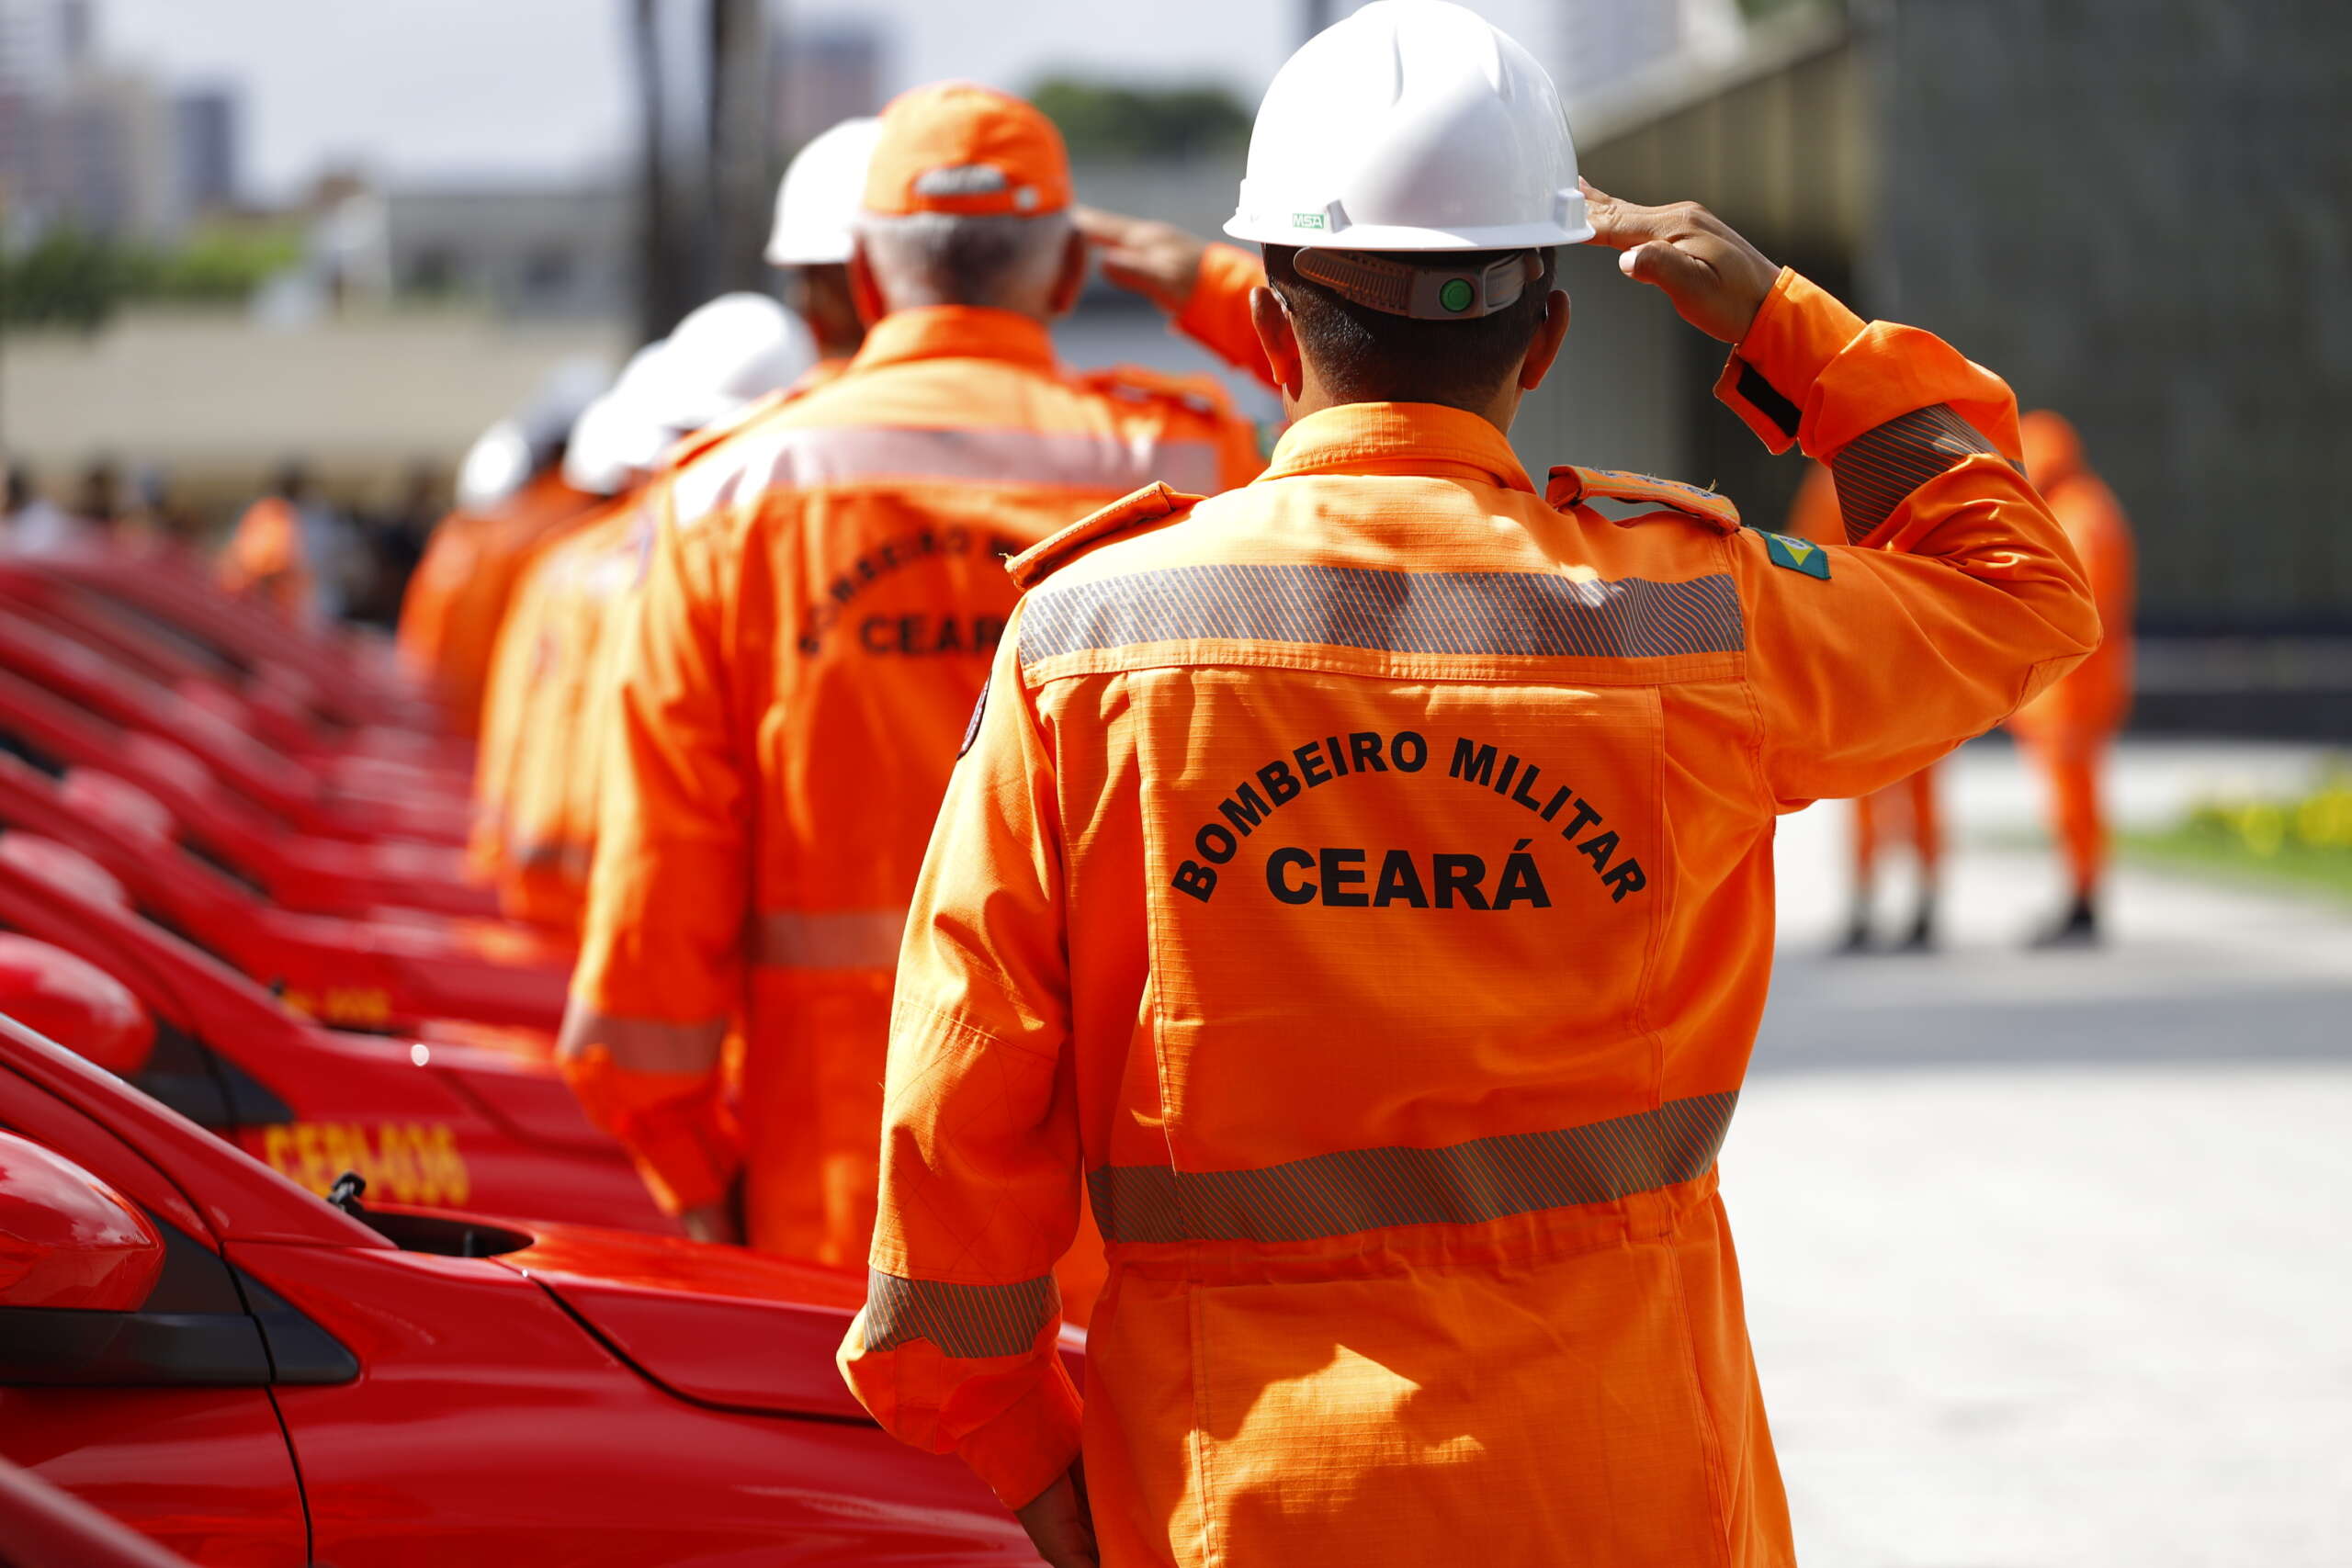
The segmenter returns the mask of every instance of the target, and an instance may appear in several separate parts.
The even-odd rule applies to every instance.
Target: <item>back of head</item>
[[[1068,154],[1058,131],[1040,111],[1020,99],[971,84],[952,82],[910,90],[884,109],[870,158],[856,231],[861,254],[889,310],[943,305],[981,306],[1042,316],[1051,315],[1071,243]]]
[[[1522,361],[1543,321],[1555,271],[1555,247],[1590,238],[1566,119],[1555,86],[1529,51],[1471,12],[1441,0],[1376,0],[1306,42],[1275,75],[1257,116],[1237,211],[1225,231],[1264,246],[1270,280],[1290,314],[1301,351],[1337,401],[1416,400],[1479,409]]]

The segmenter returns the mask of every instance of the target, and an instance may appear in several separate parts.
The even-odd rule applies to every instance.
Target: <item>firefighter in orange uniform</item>
[[[404,595],[396,636],[402,660],[421,676],[447,707],[454,730],[468,737],[480,736],[492,657],[516,585],[540,548],[582,521],[598,499],[574,490],[562,479],[559,439],[584,403],[584,398],[568,406],[534,410],[526,423],[550,425],[552,434],[537,439],[519,421],[501,421],[478,442],[460,468],[457,508],[435,526]]]
[[[1899,835],[1913,852],[1918,877],[1917,902],[1900,944],[1905,951],[1922,952],[1934,946],[1943,842],[1936,767],[1930,763],[1894,785],[1854,799],[1852,882],[1849,917],[1838,951],[1852,953],[1868,953],[1873,941],[1871,905],[1881,849],[1888,838]],[[1801,539],[1826,546],[1849,544],[1832,472],[1826,465],[1811,464],[1792,506],[1785,532]]]
[[[2135,560],[2132,531],[2116,495],[2086,463],[2079,436],[2068,421],[2052,411],[2038,410],[2025,415],[2020,424],[2027,472],[2066,532],[2096,596],[2105,636],[2099,649],[2071,674],[2020,708],[2007,725],[2047,781],[2052,826],[2069,873],[2070,904],[2054,923],[2033,938],[2036,947],[2094,945],[2100,939],[2099,896],[2108,855],[2108,834],[2100,797],[2102,764],[2131,708]]]
[[[650,565],[624,645],[582,946],[560,1056],[589,1111],[630,1147],[655,1194],[697,1235],[838,1263],[862,1260],[871,1231],[889,996],[905,912],[937,802],[1015,595],[1001,560],[1151,478],[1219,490],[1257,471],[1255,436],[1213,386],[1125,371],[1076,375],[1056,363],[1047,323],[1073,304],[1088,256],[1069,217],[1067,156],[1052,124],[1025,102],[954,83],[904,94],[885,110],[865,186],[851,273],[869,331],[847,374],[780,407],[662,479]]]
[[[1635,208],[1579,186],[1558,97],[1532,56],[1467,11],[1431,0],[1379,0],[1308,42],[1268,89],[1230,234],[1266,246],[1253,319],[1295,419],[1257,482],[1208,501],[1152,486],[1015,560],[1024,588],[933,836],[899,959],[870,1292],[841,1353],[851,1386],[890,1432],[971,1464],[1056,1564],[1577,1562],[1645,1568],[1793,1561],[1714,1168],[1766,998],[1775,814],[1886,785],[2002,718],[2095,645],[2096,615],[2061,533],[2016,468],[2015,404],[2004,382],[1922,331],[1866,321],[1693,207]],[[1745,530],[1724,498],[1668,480],[1562,468],[1539,495],[1504,434],[1568,327],[1552,247],[1593,237],[1734,353],[1717,392],[1776,451],[1795,444],[1838,473],[1850,547]],[[1057,1351],[1055,1268],[1085,1190],[1112,1265],[1090,1328],[1083,1404]],[[1621,524],[1585,503],[1605,497],[1646,508]]]
[[[870,117],[843,119],[810,141],[792,160],[780,182],[766,260],[786,274],[786,298],[814,334],[820,358],[796,385],[796,391],[808,391],[840,376],[862,344],[865,331],[850,286],[848,264],[853,247],[853,228],[879,123]]]
[[[719,436],[800,378],[816,360],[815,342],[799,318],[765,295],[731,292],[690,311],[666,340],[640,351],[614,387],[576,422],[563,458],[566,481],[580,491],[609,498],[539,555],[526,570],[503,625],[492,666],[477,777],[477,818],[469,859],[475,874],[496,884],[505,914],[576,934],[593,837],[601,775],[597,731],[608,628],[633,591],[650,533],[642,488],[684,437],[702,429]]]
[[[290,463],[277,475],[270,493],[256,500],[245,510],[217,563],[216,579],[230,593],[261,598],[289,618],[308,623],[340,616],[355,542],[348,524],[316,500],[307,469]]]

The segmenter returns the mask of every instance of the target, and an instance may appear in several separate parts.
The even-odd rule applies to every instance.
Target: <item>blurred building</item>
[[[235,204],[241,186],[240,150],[242,107],[240,96],[228,88],[209,87],[180,92],[174,103],[178,171],[182,199],[195,212]]]
[[[104,237],[163,243],[177,236],[193,218],[233,198],[237,182],[239,98],[233,88],[216,87],[179,93],[141,73],[112,68],[92,51],[95,17],[91,0],[0,0],[0,207],[11,224],[34,229],[60,222]]]
[[[2193,0],[1883,0],[1848,7],[1798,2],[1746,28],[1731,52],[1588,85],[1570,103],[1585,171],[1597,185],[1637,199],[1701,199],[1784,261],[1883,316],[1927,325],[2009,378],[2026,405],[2056,407],[2074,420],[2140,532],[2143,725],[2352,736],[2352,535],[2333,513],[2336,452],[2352,407],[2352,7],[2332,0],[2233,6]],[[1777,523],[1802,469],[1770,456],[1708,394],[1723,353],[1681,325],[1657,297],[1620,288],[1607,255],[1568,253],[1563,274],[1578,308],[1560,374],[1532,404],[1517,434],[1531,462],[1609,462],[1718,484],[1758,523]]]
[[[795,150],[842,119],[873,113],[880,107],[883,41],[879,30],[863,22],[840,20],[797,24],[779,30],[772,44],[771,80],[775,94],[773,123],[778,144]]]

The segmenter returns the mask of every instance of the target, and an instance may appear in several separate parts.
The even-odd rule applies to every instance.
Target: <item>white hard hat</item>
[[[588,406],[611,383],[611,361],[596,355],[577,355],[566,357],[547,373],[530,400],[514,418],[535,450],[552,451]]]
[[[774,226],[765,259],[778,266],[846,263],[852,252],[852,225],[862,200],[868,164],[881,129],[877,118],[854,118],[839,122],[808,142],[789,164],[778,189]]]
[[[1304,44],[1277,73],[1256,116],[1237,211],[1224,231],[1236,239],[1308,248],[1420,252],[1535,248],[1578,243],[1590,238],[1569,130],[1555,84],[1528,51],[1469,10],[1440,0],[1375,0]]]
[[[458,506],[468,511],[483,511],[496,506],[515,494],[529,479],[537,466],[532,444],[519,421],[510,418],[497,421],[472,444],[462,459],[456,479],[455,494]]]
[[[571,488],[596,495],[614,495],[626,487],[636,470],[650,465],[649,447],[657,455],[664,441],[643,408],[642,389],[654,378],[668,341],[663,339],[637,350],[611,387],[588,403],[571,425],[563,459],[562,478]]]
[[[721,296],[697,308],[679,322],[659,354],[638,378],[624,376],[619,390],[633,398],[652,422],[679,435],[722,419],[759,398],[790,385],[817,362],[818,351],[814,337],[798,315],[767,296],[740,291]]]

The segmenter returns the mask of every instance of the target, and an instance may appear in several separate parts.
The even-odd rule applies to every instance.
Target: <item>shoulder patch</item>
[[[1019,588],[1028,589],[1090,547],[1139,524],[1167,517],[1197,504],[1205,498],[1175,491],[1164,483],[1156,483],[1137,491],[1054,534],[1007,562],[1007,570]]]
[[[1761,529],[1756,529],[1764,543],[1768,558],[1774,565],[1824,581],[1830,578],[1830,559],[1827,547],[1813,542]]]
[[[1555,508],[1564,510],[1591,498],[1659,506],[1677,511],[1725,535],[1742,525],[1736,503],[1717,492],[1683,482],[1622,471],[1564,466],[1552,468],[1544,499]]]
[[[1223,386],[1213,376],[1174,374],[1125,364],[1078,373],[1077,380],[1091,390],[1131,401],[1174,401],[1204,417],[1224,417],[1230,410],[1230,400]]]

